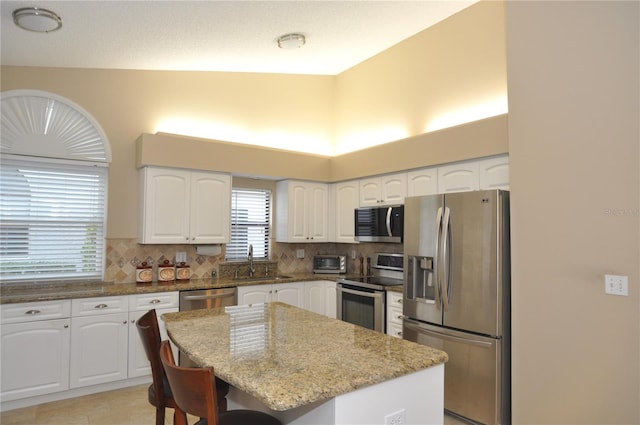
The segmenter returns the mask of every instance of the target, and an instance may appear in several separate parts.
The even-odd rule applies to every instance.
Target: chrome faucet
[[[248,252],[249,270],[249,276],[252,277],[254,276],[255,270],[253,262],[253,247],[251,243],[249,246]]]

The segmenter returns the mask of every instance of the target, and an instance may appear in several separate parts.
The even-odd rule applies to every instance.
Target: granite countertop
[[[117,283],[100,281],[78,282],[58,282],[54,283],[38,282],[23,282],[0,285],[0,304],[4,304],[67,299],[138,294],[160,292],[223,288],[264,284],[284,283],[304,281],[325,280],[335,281],[347,276],[332,274],[296,273],[286,275],[286,277],[265,277],[236,279],[232,278],[213,278],[179,281],[144,283]],[[389,287],[388,290],[402,292],[402,286]]]
[[[213,366],[217,376],[261,401],[271,409],[281,411],[324,400],[446,362],[449,358],[445,352],[397,338],[281,303],[255,304],[252,310],[247,310],[247,305],[230,308],[240,313],[226,313],[224,308],[168,313],[163,316],[171,340],[197,364],[204,367]]]
[[[285,278],[281,277],[270,278],[266,277],[236,279],[232,278],[218,278],[196,279],[181,281],[142,283],[117,283],[101,281],[75,282],[57,282],[53,283],[39,282],[24,282],[0,285],[0,304],[80,298],[107,296],[113,296],[174,291],[184,291],[200,289],[210,289],[265,284],[320,280],[336,280],[345,276],[337,275],[302,273],[287,274]]]

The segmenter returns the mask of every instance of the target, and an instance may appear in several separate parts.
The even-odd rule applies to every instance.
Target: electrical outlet
[[[351,253],[351,259],[354,260],[356,259],[357,253],[356,255],[356,251],[354,248]]]
[[[385,416],[385,425],[405,425],[405,410],[403,409]]]
[[[175,259],[176,263],[180,263],[185,262],[187,261],[186,254],[186,252],[176,252]]]
[[[296,257],[299,259],[304,259],[305,255],[304,249],[297,249],[296,252]]]
[[[609,275],[605,275],[605,293],[615,295],[628,296],[628,276]]]

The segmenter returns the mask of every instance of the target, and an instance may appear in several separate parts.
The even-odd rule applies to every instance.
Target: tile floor
[[[141,385],[87,396],[47,403],[35,406],[0,413],[0,424],[5,425],[155,425],[155,408],[147,402],[147,385]],[[465,424],[452,417],[445,416],[445,425],[458,425]],[[167,408],[165,421],[166,425],[172,425],[172,410]],[[189,417],[189,423],[193,424],[197,418]]]

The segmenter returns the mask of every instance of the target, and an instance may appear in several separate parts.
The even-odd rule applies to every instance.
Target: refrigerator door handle
[[[441,288],[440,281],[440,269],[441,271],[440,262],[440,245],[442,222],[442,216],[443,210],[440,206],[437,211],[436,220],[436,239],[435,244],[436,248],[434,256],[434,264],[433,277],[435,282],[434,286],[435,292],[435,303],[438,310],[440,310],[441,303],[440,298],[440,292]]]
[[[451,245],[451,223],[450,208],[445,207],[444,211],[442,233],[442,250],[441,254],[442,258],[442,287],[441,287],[443,303],[443,310],[447,310],[449,306],[449,300],[451,292],[451,274],[452,261],[450,253]]]
[[[392,208],[390,206],[387,210],[386,219],[386,227],[388,236],[390,237],[392,236],[391,223]]]
[[[450,340],[459,342],[470,345],[473,345],[486,348],[492,348],[492,343],[476,339],[459,337],[447,333],[441,332],[431,329],[426,329],[421,326],[415,322],[409,319],[404,319],[404,326],[415,331],[419,333],[436,335],[438,338]]]

